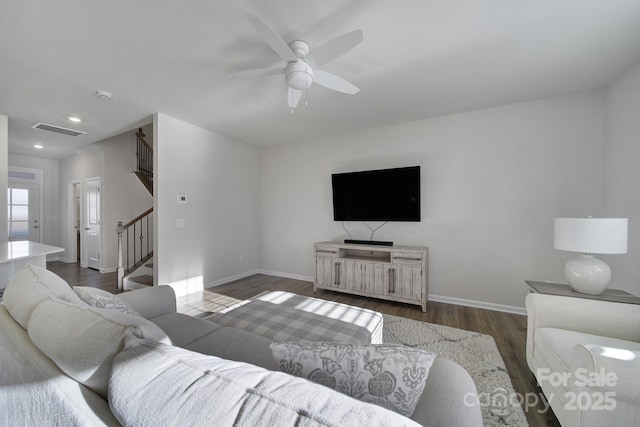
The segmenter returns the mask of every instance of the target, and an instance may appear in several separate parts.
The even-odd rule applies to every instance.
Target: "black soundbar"
[[[345,239],[344,242],[346,244],[358,244],[367,245],[388,246],[393,246],[393,242],[391,241],[379,241],[367,240],[363,240]]]

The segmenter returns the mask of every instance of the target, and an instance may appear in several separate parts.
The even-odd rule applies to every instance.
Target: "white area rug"
[[[466,369],[474,380],[480,399],[483,418],[485,426],[528,426],[524,412],[518,402],[508,372],[494,340],[491,336],[474,332],[384,314],[383,341],[387,343],[398,343],[435,352],[438,356],[454,361]]]

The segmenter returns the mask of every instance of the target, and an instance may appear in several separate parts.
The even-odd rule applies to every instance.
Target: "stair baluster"
[[[137,171],[134,172],[148,191],[153,195],[153,148],[145,139],[145,135],[140,127],[136,133]]]
[[[118,237],[118,246],[117,289],[123,292],[123,280],[126,273],[130,273],[153,257],[152,227],[153,221],[153,207],[152,207],[124,225],[122,221],[118,221],[116,229]],[[139,248],[135,241],[139,239]],[[130,234],[132,234],[132,239],[128,239]]]

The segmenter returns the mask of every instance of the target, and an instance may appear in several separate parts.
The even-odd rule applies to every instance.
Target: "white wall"
[[[93,144],[70,157],[60,161],[60,245],[66,249],[76,242],[70,234],[70,197],[68,189],[71,182],[80,181],[81,197],[84,197],[85,179],[101,177],[101,221],[102,227],[101,258],[101,270],[106,271],[115,271],[117,264],[117,238],[116,229],[117,221],[129,221],[153,205],[151,196],[137,178],[131,171],[136,169],[136,142],[135,131],[132,130]],[[85,211],[81,208],[81,222],[84,226]],[[152,125],[144,127],[146,133],[152,133]],[[61,257],[69,256],[66,251]]]
[[[154,209],[156,213],[156,244],[154,264],[157,284],[172,284],[182,293],[181,285],[190,279],[190,285],[206,287],[255,272],[258,266],[257,244],[258,164],[259,149],[243,143],[159,113],[154,117],[154,168],[155,172],[154,191]],[[187,204],[177,202],[177,195],[187,195]],[[177,220],[184,220],[184,227],[177,228]]]
[[[40,220],[42,231],[42,243],[56,246],[60,246],[59,232],[60,226],[59,209],[60,205],[59,182],[59,161],[54,159],[48,159],[21,155],[13,154],[9,154],[9,165],[11,166],[38,169],[42,170],[42,184],[41,188],[43,205],[42,208],[42,217]],[[57,253],[46,257],[50,260],[59,258]]]
[[[623,289],[640,296],[640,63],[608,86],[606,93],[606,150],[605,197],[606,215],[610,217],[629,217],[628,254],[603,257],[612,269],[612,283],[609,287]]]
[[[314,272],[313,242],[325,240],[341,240],[348,237],[332,216],[331,173],[380,168],[420,165],[422,174],[422,221],[418,223],[389,223],[376,233],[375,238],[405,245],[424,245],[430,248],[429,294],[443,301],[488,303],[489,307],[523,307],[527,289],[524,279],[564,281],[563,265],[572,254],[553,250],[553,218],[559,216],[602,215],[603,181],[604,96],[601,91],[585,93],[499,107],[359,132],[306,144],[276,146],[263,149],[260,161],[260,265],[263,270],[311,278]],[[357,223],[346,223],[355,238],[369,239],[369,231]]]
[[[8,171],[8,117],[6,116],[0,115],[0,206],[7,206]],[[0,229],[0,242],[6,242],[8,239],[8,230],[6,226],[2,226]],[[0,209],[0,224],[8,224],[8,219],[6,209]]]

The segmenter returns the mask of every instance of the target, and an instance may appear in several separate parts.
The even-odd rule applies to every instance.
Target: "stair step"
[[[154,266],[153,262],[145,264],[145,266],[149,268],[153,268]]]
[[[134,282],[142,284],[148,286],[153,286],[154,279],[153,276],[147,275],[143,275],[139,276],[131,277],[127,280]]]

